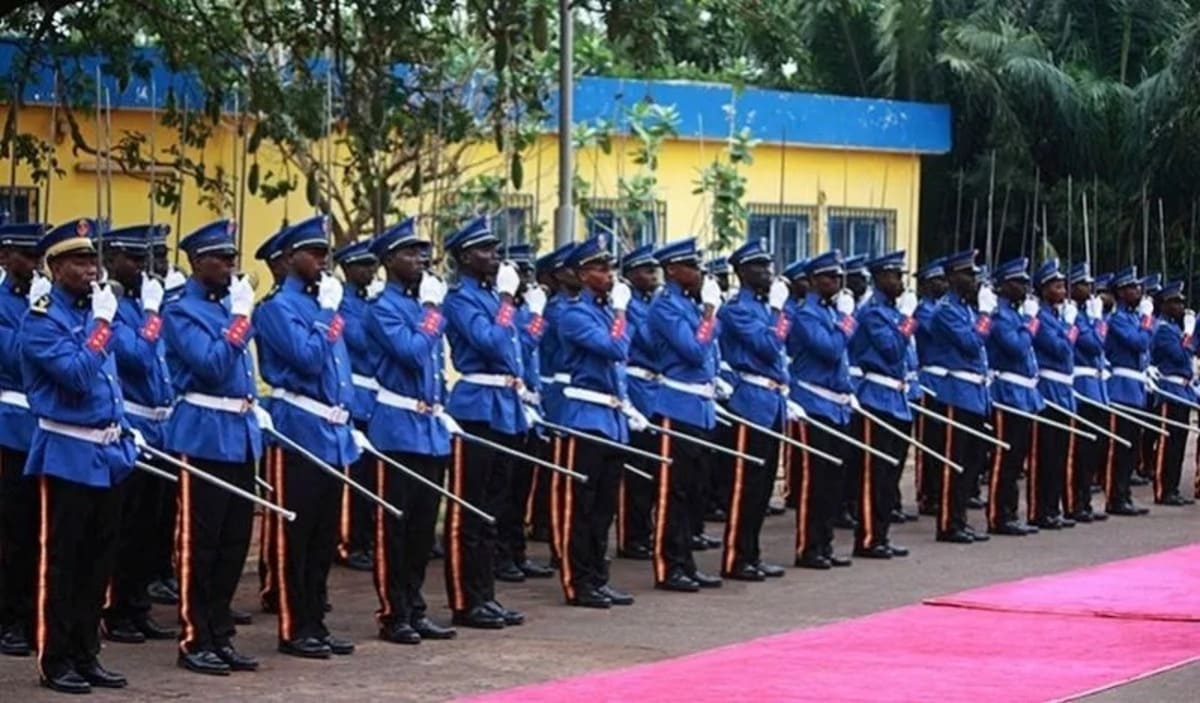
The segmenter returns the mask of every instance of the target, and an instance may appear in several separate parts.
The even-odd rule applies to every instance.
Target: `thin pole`
[[[238,112],[238,135],[240,143],[241,152],[237,222],[238,222],[237,235],[239,253],[242,249],[245,216],[245,203],[248,186],[247,181],[248,139],[245,122],[246,111],[244,107]]]
[[[961,233],[962,200],[963,196],[964,172],[962,168],[959,169],[957,182],[955,233],[955,251],[959,251],[959,245]]]
[[[979,204],[977,198],[973,198],[972,203],[972,210],[970,232],[970,248],[974,251],[976,244],[976,233],[978,209]],[[990,254],[985,251],[985,261]]]
[[[994,263],[992,259],[993,255],[993,249],[992,251],[994,232],[994,198],[995,176],[996,152],[993,148],[991,156],[989,172],[989,185],[987,205],[986,248],[985,260],[990,269]]]
[[[176,176],[180,182],[177,195],[176,220],[176,243],[173,254],[173,263],[177,267],[179,263],[180,251],[178,244],[182,237],[183,208],[185,203],[184,194],[186,186],[186,179],[182,172],[186,160],[187,138],[189,116],[187,96],[185,91],[182,102],[183,113],[182,117],[178,158],[178,165],[176,169]]]
[[[95,130],[96,148],[95,155],[96,215],[97,224],[102,219],[103,211],[102,177],[103,173],[101,161],[102,119],[103,107],[101,77],[100,68],[98,64],[95,70],[96,93],[95,104]]]
[[[106,87],[105,94],[106,115],[105,120],[105,148],[107,156],[105,163],[106,215],[105,231],[112,228],[113,222],[113,200],[112,177],[112,126],[111,122],[112,112],[111,96],[110,91]],[[102,254],[103,238],[98,243],[101,249],[100,253]]]
[[[1093,204],[1093,225],[1094,229],[1092,233],[1091,246],[1095,247],[1094,251],[1089,247],[1089,251],[1099,258],[1099,253],[1098,249],[1100,240],[1099,238],[1100,228],[1100,214],[1099,210],[1100,194],[1098,182],[1098,176],[1093,176],[1093,191],[1095,194],[1095,200]]]
[[[1073,180],[1071,175],[1068,175],[1067,190],[1067,213],[1066,217],[1067,241],[1067,254],[1066,259],[1068,271],[1071,265],[1072,258],[1073,230]]]
[[[571,130],[573,122],[573,90],[574,86],[573,65],[573,13],[571,0],[559,0],[559,27],[560,45],[559,68],[559,166],[558,203],[555,220],[555,247],[561,247],[574,240],[574,208],[572,188],[574,170],[571,137]]]
[[[19,84],[14,75],[13,90],[13,127],[11,133],[6,135],[6,149],[10,162],[10,179],[8,213],[8,217],[15,221],[16,188],[17,174],[17,158],[15,152],[16,138],[19,132],[18,122],[19,118],[19,108],[23,97],[18,92]],[[29,213],[29,220],[34,221],[33,213]]]
[[[59,99],[59,76],[56,70],[53,79],[53,100],[51,108],[49,135],[49,143],[51,150],[50,164],[47,172],[43,222],[50,222],[51,193],[57,159],[57,114]]]
[[[1091,251],[1090,240],[1088,232],[1089,228],[1089,215],[1087,194],[1086,187],[1081,194],[1084,237],[1085,260],[1091,269]]]
[[[1193,199],[1192,206],[1188,240],[1189,244],[1188,273],[1187,285],[1189,294],[1191,294],[1191,287],[1193,286],[1195,270],[1194,269],[1194,261],[1197,218],[1197,200]]]
[[[1040,260],[1046,257],[1048,236],[1048,205],[1043,202],[1042,209],[1042,225],[1041,252],[1037,258]],[[1033,260],[1033,252],[1031,251],[1030,259]]]
[[[781,215],[785,200],[786,159],[787,153],[787,132],[786,125],[782,128],[780,154],[780,171],[779,182],[778,205]]]
[[[1163,282],[1166,283],[1168,278],[1168,270],[1166,248],[1166,240],[1163,199],[1160,197],[1157,204],[1158,206],[1159,232]]]
[[[1000,226],[998,232],[996,248],[993,256],[998,257],[999,253],[1002,249],[1002,244],[1006,236],[1008,215],[1012,186],[1011,181],[1006,184],[1005,196],[1002,207]]]
[[[1147,185],[1144,180],[1142,187],[1141,196],[1142,222],[1142,275],[1148,274],[1148,267],[1149,247],[1148,243],[1149,237],[1149,206],[1147,196]]]
[[[150,171],[149,208],[149,224],[153,232],[156,217],[155,206],[156,176],[156,139],[155,134],[157,126],[156,115],[156,83],[151,79],[150,86],[150,119],[148,140],[149,144],[149,167]],[[153,257],[147,256],[148,262],[152,261]]]
[[[230,217],[236,220],[238,208],[238,190],[239,186],[238,175],[238,129],[236,121],[239,110],[239,97],[235,86],[233,93],[233,116],[234,124],[232,132],[234,137],[231,141],[231,166],[230,170],[231,186],[231,201]],[[236,244],[240,254],[242,239],[242,228],[239,223],[236,233]]]

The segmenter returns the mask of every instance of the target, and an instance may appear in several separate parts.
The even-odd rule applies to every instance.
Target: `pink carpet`
[[[987,586],[925,600],[926,604],[983,610],[1155,620],[1200,622],[1200,545],[1192,545],[1144,556],[1108,563],[1093,567]]]

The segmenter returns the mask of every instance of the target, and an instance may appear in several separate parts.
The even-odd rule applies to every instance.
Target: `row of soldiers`
[[[215,221],[181,240],[192,274],[165,269],[165,227],[133,227],[97,233],[94,221],[0,227],[6,275],[0,300],[3,483],[3,642],[7,653],[36,650],[42,685],[69,693],[127,684],[99,663],[99,631],[175,637],[150,618],[145,589],[162,575],[165,551],[179,580],[179,666],[206,675],[255,670],[257,660],[236,650],[231,606],[252,532],[252,497],[269,509],[263,522],[260,573],[264,609],[278,612],[279,652],[311,659],[351,654],[355,646],[326,628],[327,577],[334,559],[372,568],[380,638],[402,644],[455,637],[456,631],[429,618],[422,590],[443,496],[446,587],[454,625],[492,630],[522,624],[525,616],[498,601],[494,582],[555,574],[527,557],[525,527],[545,525],[566,603],[594,609],[633,604],[634,597],[608,582],[608,534],[616,520],[619,556],[651,560],[655,588],[685,592],[783,576],[786,569],[763,559],[759,536],[780,467],[796,511],[795,566],[823,570],[852,564],[833,549],[834,526],[848,507],[855,516],[854,556],[886,560],[909,553],[888,536],[898,512],[900,470],[914,445],[921,507],[937,515],[937,540],[967,543],[1092,520],[1090,487],[1097,470],[1112,514],[1140,514],[1129,498],[1136,429],[1144,429],[1156,463],[1156,498],[1184,504],[1177,487],[1190,407],[1195,316],[1184,311],[1180,284],[1167,284],[1149,301],[1131,269],[1109,283],[1117,298],[1107,311],[1083,265],[1064,273],[1050,260],[1031,278],[1023,258],[998,267],[988,281],[969,250],[932,262],[919,271],[920,295],[905,290],[905,252],[890,252],[863,262],[862,290],[848,291],[845,261],[837,250],[791,264],[777,278],[767,244],[751,240],[727,257],[740,285],[726,290],[704,270],[696,239],[631,250],[618,260],[606,235],[567,245],[535,260],[527,247],[501,247],[484,217],[469,222],[444,242],[453,285],[432,271],[431,246],[412,219],[331,253],[328,219],[318,216],[284,228],[255,252],[276,277],[272,292],[256,302],[250,279],[238,274],[233,222]],[[694,560],[712,495],[726,516],[719,575],[703,573]],[[987,473],[987,531],[971,529],[965,514]],[[1018,518],[1018,476],[1027,469],[1027,522]],[[458,378],[448,383],[445,348]],[[346,283],[328,272],[339,263]]]

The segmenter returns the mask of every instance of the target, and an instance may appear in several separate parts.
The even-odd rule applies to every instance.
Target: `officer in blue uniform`
[[[1108,333],[1105,339],[1105,354],[1111,365],[1111,376],[1107,381],[1107,389],[1110,400],[1114,405],[1141,409],[1147,406],[1146,392],[1148,357],[1154,325],[1153,302],[1142,295],[1135,267],[1131,266],[1114,275],[1111,286],[1114,292],[1115,306],[1108,320]],[[1110,449],[1103,484],[1105,488],[1108,514],[1135,516],[1149,513],[1148,509],[1134,504],[1130,490],[1130,478],[1136,461],[1135,450],[1114,442]],[[1135,437],[1136,426],[1127,419],[1113,415],[1110,420],[1110,430],[1120,437]]]
[[[858,306],[864,305],[871,296],[869,272],[869,262],[872,258],[867,254],[858,254],[844,258],[844,263],[845,272],[844,285],[852,294]]]
[[[36,421],[24,473],[38,482],[40,511],[36,649],[41,684],[58,692],[87,693],[92,687],[119,688],[128,685],[125,676],[108,670],[98,661],[101,611],[116,552],[120,518],[120,494],[115,488],[130,474],[137,451],[124,415],[123,400],[113,351],[114,341],[111,326],[119,305],[111,287],[97,283],[99,270],[92,238],[96,223],[84,218],[55,228],[40,238],[37,253],[45,259],[55,281],[51,290],[33,302],[20,327],[23,388]]]
[[[724,359],[732,369],[734,391],[728,401],[730,412],[755,424],[781,433],[786,431],[789,378],[785,345],[791,323],[784,309],[789,296],[788,284],[773,276],[773,256],[762,240],[754,239],[734,250],[728,258],[741,284],[736,293],[719,311],[721,347]],[[736,422],[724,432],[723,443],[741,452],[764,459],[764,465],[751,465],[742,459],[721,457],[717,473],[729,476],[730,491],[725,527],[721,576],[741,581],[762,581],[768,577],[782,577],[786,571],[782,567],[762,560],[759,538],[773,488],[780,455],[780,441]]]
[[[943,266],[949,289],[935,307],[929,325],[929,342],[922,353],[925,378],[935,397],[928,402],[930,410],[979,431],[992,410],[987,387],[987,357],[985,347],[996,303],[995,295],[987,288],[979,289],[974,249],[946,256]],[[967,470],[958,475],[945,463],[937,467],[938,481],[937,541],[967,544],[989,540],[988,534],[976,532],[966,521],[967,502],[978,485],[978,463],[985,450],[981,441],[962,430],[946,427],[942,454]],[[978,314],[972,303],[978,304]]]
[[[354,393],[350,407],[352,424],[360,431],[365,431],[374,406],[374,397],[377,386],[369,358],[367,334],[363,322],[370,296],[369,290],[379,268],[379,261],[368,247],[369,241],[359,241],[344,246],[333,252],[334,262],[341,268],[345,282],[345,291],[338,311],[345,324],[343,335],[350,358]],[[374,529],[374,509],[367,499],[343,485],[341,501],[337,555],[339,562],[354,570],[367,571],[372,568],[371,558]],[[369,484],[374,480],[374,462],[363,456],[350,467],[350,476],[360,483]]]
[[[931,387],[931,379],[925,368],[929,364],[927,356],[934,343],[932,336],[932,318],[939,302],[946,293],[948,288],[944,267],[945,258],[939,257],[928,262],[916,272],[918,287],[919,303],[914,315],[917,325],[913,336],[917,358],[917,387]],[[938,514],[940,476],[941,470],[923,451],[914,454],[915,486],[919,514],[933,516]],[[945,425],[922,414],[916,418],[916,439],[924,445],[936,449],[945,445]],[[933,397],[922,393],[919,403],[924,409],[931,409]]]
[[[791,399],[801,407],[806,415],[846,431],[850,422],[852,386],[848,368],[847,346],[856,324],[854,319],[855,299],[842,286],[844,272],[841,252],[833,250],[809,259],[805,268],[811,286],[804,301],[797,306],[792,317],[787,346],[791,360]],[[829,460],[804,452],[801,469],[792,489],[798,496],[795,561],[797,567],[822,570],[837,566],[850,566],[851,560],[833,553],[834,522],[842,507],[842,470]],[[835,436],[802,423],[801,440],[819,450],[838,456],[847,456],[846,446]]]
[[[107,272],[124,289],[111,327],[114,338],[114,352],[125,401],[125,417],[152,447],[165,450],[164,427],[175,397],[165,359],[165,346],[161,338],[164,291],[161,281],[146,272],[153,242],[165,235],[166,225],[146,225],[108,230],[101,235]],[[112,588],[103,621],[105,637],[116,642],[139,643],[148,639],[174,639],[178,632],[160,625],[151,618],[147,587],[158,575],[161,565],[154,559],[157,534],[165,504],[176,501],[173,484],[144,472],[134,472],[119,488],[122,495],[122,525]],[[170,469],[156,461],[163,470]]]
[[[1074,343],[1078,333],[1074,324],[1080,312],[1073,302],[1067,302],[1066,279],[1056,258],[1043,263],[1035,273],[1033,282],[1040,295],[1039,324],[1033,340],[1039,375],[1038,390],[1047,403],[1043,416],[1064,425],[1074,426],[1077,406],[1073,392],[1074,374]],[[1075,521],[1061,512],[1066,474],[1075,434],[1038,422],[1033,428],[1033,441],[1026,485],[1028,518],[1033,525],[1042,529],[1058,529],[1075,526]]]
[[[342,284],[325,270],[329,247],[329,223],[326,216],[316,216],[293,225],[283,237],[282,245],[291,269],[272,305],[262,308],[254,319],[258,332],[256,342],[278,359],[279,382],[274,385],[270,415],[275,431],[300,443],[325,464],[345,471],[361,454],[353,436],[349,413],[355,399],[351,363],[344,335],[345,321],[338,311],[345,293]],[[342,485],[307,458],[285,447],[274,494],[282,506],[298,513],[297,520],[280,524],[278,550],[280,554],[279,651],[293,656],[319,658],[353,653],[354,643],[331,635],[324,622],[327,575],[336,551],[338,514]]]
[[[703,275],[700,267],[701,253],[694,238],[685,238],[658,249],[654,255],[664,269],[667,283],[649,306],[648,322],[661,379],[652,420],[657,425],[709,440],[716,425],[714,402],[718,360],[716,348],[719,331],[717,312],[723,299],[717,280]],[[662,436],[659,445],[660,455],[672,457],[673,465],[662,465],[658,474],[653,552],[654,587],[666,590],[688,592],[721,586],[721,579],[699,571],[692,556],[693,510],[698,493],[704,489],[699,469],[708,459],[708,452],[691,443]]]
[[[784,470],[783,493],[783,504],[777,512],[772,505],[769,509],[769,514],[778,514],[797,507],[797,496],[793,489],[803,469],[804,454],[789,444],[782,448],[783,456],[782,463]],[[804,302],[808,293],[809,282],[806,271],[807,259],[801,258],[787,265],[782,272],[782,276],[789,286],[789,297],[783,308],[790,323],[796,311]],[[800,423],[789,416],[788,427],[788,435],[799,438],[803,429]]]
[[[33,613],[36,576],[39,521],[38,482],[24,477],[24,469],[35,422],[25,395],[21,366],[21,346],[20,327],[31,300],[38,300],[49,290],[50,282],[38,273],[38,241],[47,228],[43,223],[0,225],[0,255],[6,275],[0,283],[0,655],[27,656],[31,653],[30,640],[33,634]]]
[[[497,254],[498,240],[490,230],[486,216],[473,219],[447,239],[444,245],[458,272],[458,279],[447,295],[443,307],[453,364],[462,375],[452,388],[446,408],[452,432],[458,428],[515,450],[522,445],[530,426],[521,397],[523,368],[515,300],[522,281],[515,267],[500,263]],[[524,615],[497,602],[494,585],[494,560],[497,530],[455,504],[449,506],[445,527],[447,588],[455,625],[489,629],[523,624]],[[509,456],[478,444],[456,438],[450,470],[450,490],[493,515],[503,512],[509,503],[513,462]]]
[[[1196,405],[1197,399],[1193,384],[1195,358],[1200,351],[1200,340],[1195,336],[1196,314],[1184,308],[1183,281],[1175,281],[1163,285],[1158,294],[1159,317],[1155,326],[1150,348],[1151,364],[1157,367],[1160,377],[1156,383],[1163,393],[1156,395],[1154,412],[1164,418],[1186,425],[1189,421],[1191,409],[1183,401]],[[1194,504],[1194,500],[1183,496],[1179,489],[1183,460],[1188,432],[1175,426],[1168,426],[1165,422],[1160,424],[1167,436],[1156,435],[1153,471],[1155,504],[1177,506]]]
[[[1113,311],[1115,307],[1115,299],[1112,284],[1114,277],[1114,273],[1104,273],[1096,276],[1094,283],[1095,295],[1102,301],[1104,316],[1106,320]]]
[[[1107,324],[1104,318],[1104,303],[1093,291],[1093,280],[1087,262],[1081,262],[1072,266],[1068,274],[1071,299],[1079,311],[1075,319],[1073,386],[1074,393],[1095,403],[1077,402],[1076,413],[1090,422],[1104,426],[1109,423],[1109,414],[1102,408],[1109,403],[1105,381],[1108,367],[1104,352]],[[1108,515],[1102,511],[1094,511],[1091,504],[1091,488],[1108,454],[1110,440],[1102,437],[1095,442],[1082,441],[1072,434],[1064,493],[1064,510],[1069,517],[1077,522],[1105,521]]]
[[[648,244],[628,251],[621,261],[621,271],[633,294],[625,315],[630,341],[630,349],[626,372],[628,397],[634,408],[648,418],[654,414],[659,381],[652,336],[648,321],[649,307],[661,286],[659,263],[654,257],[654,244]],[[649,560],[655,483],[622,471],[618,495],[617,530],[617,557],[636,560]],[[651,452],[657,449],[658,438],[651,433],[637,432],[630,437],[634,447]],[[658,465],[642,459],[633,459],[633,463],[652,475],[657,473]]]
[[[162,337],[178,400],[163,431],[165,448],[184,461],[250,492],[254,490],[254,467],[262,451],[259,423],[253,411],[256,392],[252,361],[248,349],[253,333],[250,321],[254,293],[247,279],[233,276],[236,254],[232,222],[224,219],[201,227],[180,241],[180,248],[187,254],[193,275],[163,310]],[[176,560],[180,575],[179,613],[182,626],[178,657],[179,666],[203,674],[227,675],[231,670],[253,671],[258,661],[237,651],[231,644],[235,629],[230,607],[245,560],[252,531],[253,505],[184,472],[179,475]]]
[[[378,388],[375,407],[366,432],[373,447],[439,486],[443,484],[452,441],[446,427],[433,415],[444,399],[443,333],[446,325],[440,309],[447,287],[439,278],[423,270],[422,253],[428,243],[417,236],[415,218],[409,218],[380,233],[370,244],[371,252],[383,266],[388,280],[382,292],[370,305],[363,322]],[[380,605],[377,615],[381,640],[401,644],[418,644],[424,639],[453,639],[456,630],[441,626],[426,615],[427,607],[421,592],[435,532],[441,496],[379,461],[373,463],[377,493],[404,512],[403,520],[390,519],[379,510],[376,519],[374,581]]]
[[[909,350],[917,323],[913,316],[919,304],[915,294],[904,291],[902,273],[905,269],[905,252],[901,250],[877,256],[866,263],[874,283],[874,292],[857,308],[855,330],[848,347],[850,364],[862,370],[863,375],[856,392],[858,403],[880,421],[904,435],[911,433],[912,413],[907,404],[907,374],[910,367]],[[909,445],[902,437],[877,427],[873,420],[857,414],[852,418],[852,434],[866,444],[881,450],[899,462],[896,466],[865,452],[858,452],[859,466],[846,467],[858,484],[858,524],[855,534],[854,554],[865,558],[884,559],[907,556],[909,549],[891,543],[889,535],[893,512],[897,504],[897,474],[902,471]]]

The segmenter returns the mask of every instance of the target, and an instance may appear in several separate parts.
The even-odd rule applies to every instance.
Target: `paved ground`
[[[331,628],[359,642],[356,656],[316,662],[293,659],[275,653],[275,618],[256,613],[254,624],[242,629],[237,646],[264,659],[262,672],[222,678],[203,677],[176,669],[172,644],[162,642],[138,646],[107,644],[102,657],[106,664],[129,675],[133,685],[121,692],[97,692],[93,700],[299,701],[434,700],[663,658],[774,633],[830,622],[916,602],[924,597],[1031,575],[1066,570],[1195,542],[1200,528],[1200,508],[1158,508],[1145,518],[1114,518],[1105,523],[1025,538],[995,538],[987,544],[967,546],[935,544],[931,517],[898,528],[893,541],[912,547],[912,557],[888,562],[858,561],[851,569],[817,572],[791,569],[785,578],[759,584],[726,583],[723,589],[693,595],[653,592],[648,563],[619,561],[613,565],[613,583],[636,593],[638,605],[605,612],[564,607],[555,581],[540,581],[500,588],[501,601],[528,614],[528,625],[499,632],[463,631],[457,640],[404,647],[376,641],[372,615],[377,603],[367,574],[338,569],[333,574]],[[1097,696],[1096,700],[1194,701],[1200,685],[1200,664],[1156,676]],[[0,700],[27,702],[61,698],[37,689],[32,661],[0,657]],[[789,559],[794,521],[792,514],[768,519],[765,534],[766,554],[783,563]],[[436,617],[445,617],[441,562],[431,564],[427,597]],[[247,609],[256,605],[254,578],[248,571],[237,603]],[[700,553],[701,568],[716,572],[717,552]],[[848,547],[848,534],[838,531],[838,550]],[[1146,489],[1138,489],[1139,500],[1150,503]],[[157,614],[166,622],[174,614],[164,609]],[[544,557],[545,545],[537,544],[534,551]]]

